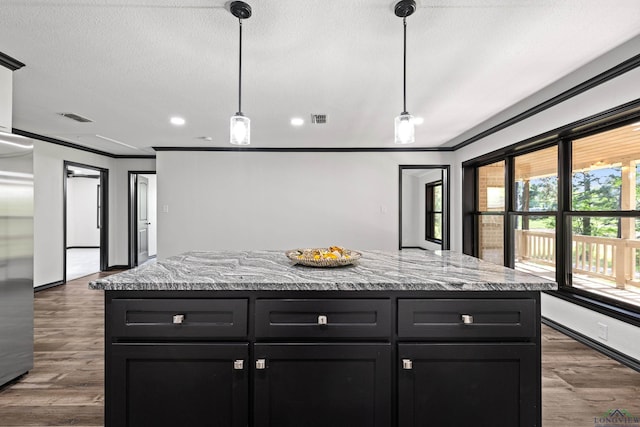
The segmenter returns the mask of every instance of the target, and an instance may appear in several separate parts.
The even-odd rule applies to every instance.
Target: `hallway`
[[[67,268],[66,277],[68,281],[83,277],[100,271],[100,248],[70,248],[66,250],[67,258]]]

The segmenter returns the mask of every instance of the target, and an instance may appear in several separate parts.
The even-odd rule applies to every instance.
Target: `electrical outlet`
[[[606,341],[608,340],[608,325],[599,322],[597,323],[598,329],[598,337],[603,340]]]
[[[384,205],[380,205],[380,213],[384,215],[385,214],[387,213],[387,207]]]
[[[169,205],[166,204],[162,206],[162,212],[164,213],[168,213],[169,211]]]

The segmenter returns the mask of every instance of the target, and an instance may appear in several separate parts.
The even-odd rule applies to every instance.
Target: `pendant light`
[[[407,26],[406,22],[406,18],[414,13],[416,9],[416,4],[414,0],[400,0],[395,6],[394,12],[396,16],[403,18],[404,39],[403,64],[403,110],[401,114],[395,118],[395,125],[394,140],[396,144],[407,144],[415,142],[415,128],[414,117],[407,112],[406,103],[406,30]]]
[[[238,111],[230,118],[230,143],[236,145],[246,145],[250,144],[250,119],[242,113],[241,104],[241,83],[242,61],[242,20],[251,17],[252,11],[250,5],[241,1],[232,1],[229,7],[230,12],[239,20],[239,63],[238,96]]]

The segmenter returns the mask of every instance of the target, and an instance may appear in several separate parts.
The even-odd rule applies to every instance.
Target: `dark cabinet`
[[[538,425],[539,403],[539,387],[538,352],[534,343],[468,343],[422,344],[398,344],[399,371],[398,376],[399,427],[437,426],[442,427],[476,426],[481,427],[533,427]]]
[[[256,362],[254,384],[254,427],[388,427],[393,425],[391,417],[391,344],[289,344],[255,344],[254,351]]]
[[[391,332],[391,308],[389,299],[258,299],[256,303],[255,311],[256,337],[261,338],[277,339],[281,338],[301,340],[334,340],[347,339],[351,341],[358,340],[389,339]]]
[[[524,339],[536,337],[536,301],[532,299],[472,299],[462,298],[450,299],[438,298],[436,299],[398,299],[398,335],[403,338],[440,339],[469,339],[473,340],[500,339]]]
[[[398,330],[399,342],[397,347],[398,415],[398,427],[436,426],[441,427],[476,426],[481,427],[540,427],[540,382],[539,301],[535,298],[500,298],[499,293],[491,297],[398,299]]]
[[[196,343],[183,344],[137,343],[133,344],[112,344],[111,349],[110,368],[107,394],[108,400],[106,425],[122,427],[168,427],[185,426],[246,427],[248,423],[248,344]]]
[[[247,299],[214,299],[210,298],[202,299],[130,299],[116,299],[112,301],[110,325],[112,335],[121,338],[127,337],[136,338],[192,339],[217,337],[216,339],[244,338],[247,334]]]
[[[376,291],[357,293],[349,291],[238,291],[108,291],[106,295],[105,420],[106,427],[328,427],[540,427],[540,301],[538,292]]]

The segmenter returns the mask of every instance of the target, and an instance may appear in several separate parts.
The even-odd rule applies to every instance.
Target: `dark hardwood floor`
[[[86,282],[100,275],[94,275],[69,282],[67,285],[39,292],[35,296],[35,367],[30,373],[17,382],[0,390],[0,427],[33,426],[103,426],[103,332],[103,292],[89,290]],[[548,427],[594,427],[594,419],[611,409],[625,409],[635,416],[640,416],[640,374],[552,329],[543,325],[543,426]]]

